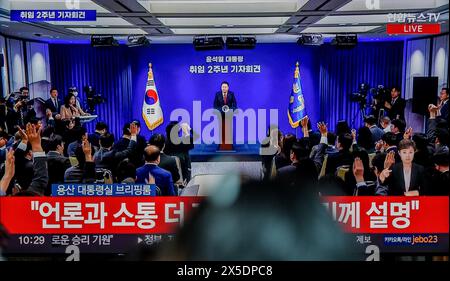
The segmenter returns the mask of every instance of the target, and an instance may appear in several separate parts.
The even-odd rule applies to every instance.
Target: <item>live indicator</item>
[[[421,34],[419,35],[428,34],[440,34],[441,30],[440,23],[435,23],[437,24],[387,24],[387,34]]]

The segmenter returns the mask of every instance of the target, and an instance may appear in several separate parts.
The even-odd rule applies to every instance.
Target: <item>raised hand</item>
[[[354,161],[353,164],[353,173],[355,177],[357,183],[359,182],[363,182],[364,180],[364,168],[363,163],[361,159],[357,157]]]
[[[328,131],[327,129],[327,125],[323,122],[319,122],[318,124],[317,122],[317,127],[319,130],[321,134],[321,135],[325,135],[326,136]]]
[[[386,156],[384,163],[384,169],[390,169],[393,164],[395,164],[395,153],[394,151],[390,151]]]
[[[82,149],[85,156],[86,162],[93,162],[92,151],[92,147],[88,140],[86,139],[85,138],[82,142]]]
[[[130,132],[132,136],[136,136],[137,134],[137,129],[138,131],[137,126],[135,123],[131,123],[130,126]]]
[[[33,153],[34,152],[38,152],[43,151],[41,144],[41,136],[40,138],[41,129],[37,130],[36,131],[36,126],[30,123],[29,122],[26,126],[26,134],[31,145]]]
[[[300,123],[302,128],[307,128],[308,122],[309,121],[309,117],[307,116],[305,116],[305,117],[301,119]]]
[[[410,126],[405,132],[403,136],[404,139],[411,139],[412,133],[412,129]]]
[[[387,169],[385,169],[380,173],[379,178],[380,182],[382,183],[386,182],[385,181],[390,175],[392,171],[393,170]]]
[[[23,143],[26,144],[28,143],[28,137],[26,133],[26,131],[21,128],[20,127],[20,126],[15,127],[18,129],[18,132],[21,137]]]
[[[11,179],[14,177],[15,171],[15,162],[14,151],[11,147],[7,152],[6,156],[5,167],[5,177]]]
[[[145,179],[146,184],[151,184],[149,185],[155,184],[155,179],[151,173],[150,172],[147,179]]]

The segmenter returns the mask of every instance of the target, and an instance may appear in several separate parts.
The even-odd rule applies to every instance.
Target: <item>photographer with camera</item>
[[[15,133],[18,130],[14,127],[19,126],[24,128],[27,123],[36,118],[36,113],[34,109],[34,101],[29,99],[29,89],[26,87],[21,87],[18,95],[10,96],[10,100],[6,101],[10,106],[7,110],[6,119],[9,134]]]

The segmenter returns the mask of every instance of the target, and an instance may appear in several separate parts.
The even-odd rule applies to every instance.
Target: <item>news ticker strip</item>
[[[26,235],[11,235],[3,254],[64,254],[67,247],[71,245],[77,246],[81,254],[125,254],[136,250],[141,246],[149,246],[174,240],[175,234],[149,234],[145,235],[123,234],[45,234],[41,235],[33,234]],[[374,245],[378,247],[381,253],[412,253],[416,254],[423,253],[448,253],[449,241],[449,234],[347,234],[350,235],[355,247],[359,247],[362,253],[369,246]]]

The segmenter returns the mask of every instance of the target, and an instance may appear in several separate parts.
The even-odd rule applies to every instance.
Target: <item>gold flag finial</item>
[[[296,63],[296,67],[298,67],[299,66],[299,62],[297,61]]]
[[[153,74],[152,67],[152,63],[149,63],[148,78],[148,80],[153,80]]]

